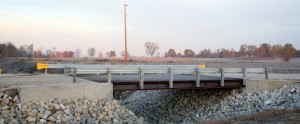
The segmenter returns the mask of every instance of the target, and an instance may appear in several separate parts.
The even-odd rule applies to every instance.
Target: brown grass
[[[92,58],[88,57],[82,58],[32,58],[30,61],[28,58],[22,57],[17,57],[19,58],[14,58],[12,59],[26,61],[41,62],[54,63],[63,62],[72,63],[91,64],[104,62],[108,63],[106,62],[113,64],[122,64],[125,62],[124,58],[118,58],[120,57],[112,58]],[[147,57],[141,57],[137,58],[129,58],[128,61],[130,63],[134,63],[138,62],[145,63],[193,63],[204,64],[206,60],[225,60],[227,59],[212,58],[208,59],[204,58],[175,58],[167,57],[169,58],[159,57],[155,57],[151,58]]]
[[[249,60],[245,60],[237,58],[188,58],[176,58],[166,57],[168,58],[162,57],[152,57],[154,58],[146,57],[139,57],[137,58],[128,58],[128,63],[131,64],[136,64],[143,63],[148,64],[146,63],[153,64],[160,64],[164,63],[169,64],[175,63],[180,64],[186,63],[191,64],[196,64],[217,63],[239,62],[249,62]],[[24,57],[18,57],[16,58],[12,58],[10,59],[25,61],[29,61],[37,62],[54,64],[57,63],[65,63],[84,64],[97,64],[101,63],[110,64],[124,64],[126,59],[118,57],[112,58],[93,58],[89,57],[79,58],[33,58],[30,60],[28,58]],[[257,62],[267,62],[270,60],[254,60]],[[300,61],[300,59],[294,59],[294,61]],[[273,61],[282,61],[280,60],[274,59]]]

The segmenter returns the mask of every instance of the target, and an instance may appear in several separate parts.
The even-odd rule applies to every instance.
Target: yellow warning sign
[[[48,68],[48,64],[38,63],[37,64],[37,70],[47,69]]]
[[[204,69],[202,68],[206,68],[206,67],[203,63],[203,65],[199,65],[198,67]]]
[[[0,67],[0,76],[2,73],[2,69]]]

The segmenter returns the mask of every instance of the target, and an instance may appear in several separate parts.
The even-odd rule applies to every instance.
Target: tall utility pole
[[[127,44],[127,32],[126,19],[127,14],[126,13],[126,7],[128,5],[126,5],[124,0],[124,23],[125,37],[125,64],[126,64],[129,62],[127,61],[128,57]]]

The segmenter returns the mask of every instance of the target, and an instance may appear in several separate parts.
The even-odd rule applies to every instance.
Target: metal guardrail
[[[106,74],[107,76],[107,82],[111,84],[112,78],[112,74],[138,74],[140,75],[139,86],[140,89],[144,89],[144,75],[148,73],[168,73],[169,75],[169,88],[173,88],[173,78],[174,74],[191,74],[196,76],[195,86],[200,88],[201,74],[220,74],[220,86],[224,86],[224,78],[226,73],[239,73],[243,74],[243,85],[246,86],[247,76],[247,74],[252,73],[264,73],[265,75],[265,79],[269,78],[268,74],[272,72],[272,68],[269,67],[265,68],[209,68],[205,68],[203,69],[198,67],[198,65],[77,65],[71,64],[67,65],[63,64],[59,65],[60,64],[49,64],[49,68],[64,68],[64,74],[73,76],[73,81],[75,84],[76,80],[76,75],[79,74]]]

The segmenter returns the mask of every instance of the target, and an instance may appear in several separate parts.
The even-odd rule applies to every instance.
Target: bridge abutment
[[[32,86],[20,87],[17,89],[21,102],[24,103],[35,101],[44,101],[56,99],[68,99],[79,98],[94,99],[98,99],[102,98],[103,99],[112,99],[113,97],[113,85],[110,83],[88,83],[84,84],[75,84],[61,85],[41,86]]]
[[[99,83],[83,79],[78,78],[77,83],[73,83],[73,78],[68,76],[60,75],[46,75],[26,76],[22,76],[14,75],[16,76],[1,77],[0,83],[0,87],[7,91],[11,95],[19,95],[22,104],[23,103],[38,101],[45,101],[53,99],[68,99],[77,98],[98,99],[113,99],[113,84],[105,82],[106,83]]]
[[[289,87],[289,86],[297,83],[297,81],[289,80],[247,80],[247,82],[246,87],[244,87],[241,89],[247,93],[252,93],[256,92],[265,91],[273,90],[277,89],[281,87]]]

